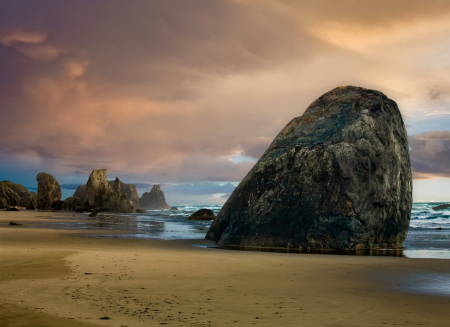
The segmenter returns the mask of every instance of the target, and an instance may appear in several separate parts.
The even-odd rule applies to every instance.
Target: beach
[[[72,212],[0,211],[0,326],[137,326],[160,325],[183,326],[191,325],[204,326],[390,326],[394,325],[417,326],[448,326],[450,296],[416,288],[414,284],[427,276],[434,276],[438,282],[444,282],[450,274],[450,260],[418,259],[389,256],[362,256],[218,250],[213,242],[202,240],[163,240],[90,237],[91,230],[31,228],[42,222],[52,221],[52,217],[80,215]],[[11,221],[25,226],[8,226]],[[98,236],[103,231],[94,231]]]

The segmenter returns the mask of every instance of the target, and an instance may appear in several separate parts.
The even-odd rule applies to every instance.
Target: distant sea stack
[[[120,192],[123,194],[127,194],[127,198],[132,201],[135,208],[139,208],[140,206],[139,196],[138,193],[137,188],[135,184],[126,184],[120,181]],[[114,181],[109,181],[109,183],[113,188],[114,184]]]
[[[228,199],[209,229],[206,238],[218,242],[219,246],[296,248],[305,250],[324,249],[349,250],[383,248],[401,248],[408,231],[412,205],[412,182],[406,130],[397,104],[380,92],[358,87],[348,86],[336,88],[320,97],[309,106],[303,116],[295,118],[281,131],[264,154]]]
[[[150,192],[145,192],[140,199],[140,203],[141,207],[147,209],[152,210],[156,210],[169,209],[172,207],[171,206],[167,204],[165,198],[164,193],[161,189],[160,185],[154,185]]]
[[[51,206],[54,201],[61,201],[61,189],[59,184],[55,178],[51,175],[46,173],[39,173],[37,176],[38,187],[38,191],[37,208],[40,210],[52,210],[52,206]]]
[[[135,208],[139,208],[140,206],[139,202],[139,198],[136,185],[134,184],[126,184],[121,181],[120,182],[120,193],[123,194],[127,194],[127,199],[131,200],[132,201]],[[82,203],[86,201],[87,201],[88,197],[86,190],[86,185],[87,184],[78,186],[73,196],[80,198]],[[108,182],[111,187],[115,187],[114,186],[115,181],[108,181]]]
[[[132,200],[127,199],[127,194],[122,194],[120,191],[120,186],[121,182],[117,177],[112,187],[107,180],[107,169],[94,169],[89,177],[86,187],[86,192],[88,201],[88,205],[93,208],[98,210],[121,213],[136,213]]]

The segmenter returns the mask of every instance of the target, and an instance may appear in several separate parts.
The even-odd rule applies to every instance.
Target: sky
[[[353,85],[379,90],[398,103],[408,132],[413,176],[414,201],[450,201],[450,9],[450,1],[387,0],[365,1],[210,0],[170,1],[69,0],[21,1],[0,0],[0,180],[9,180],[36,188],[36,175],[43,171],[54,175],[61,185],[84,184],[93,168],[107,168],[109,179],[119,178],[126,183],[142,183],[142,191],[156,183],[162,185],[170,204],[223,204],[230,192],[231,185],[237,185],[256,162],[280,130],[293,118],[302,115],[308,105],[324,93],[339,85]],[[62,193],[68,195],[74,190],[66,188]]]

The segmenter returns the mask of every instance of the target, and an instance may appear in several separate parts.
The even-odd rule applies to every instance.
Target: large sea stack
[[[380,92],[358,87],[349,86],[336,88],[322,96],[309,106],[303,116],[295,118],[281,131],[264,154],[232,194],[221,210],[208,231],[206,238],[217,242],[221,246],[298,248],[304,250],[324,249],[347,250],[385,248],[401,248],[408,231],[412,202],[412,182],[406,130],[397,104]]]
[[[154,185],[150,192],[145,192],[140,199],[140,204],[142,208],[150,209],[151,210],[156,210],[169,209],[172,207],[166,203],[164,192],[161,189],[160,185]]]
[[[46,173],[40,173],[37,175],[38,189],[38,193],[37,208],[40,210],[52,210],[52,206],[51,206],[54,201],[61,201],[61,189],[59,184],[55,178],[51,175]]]

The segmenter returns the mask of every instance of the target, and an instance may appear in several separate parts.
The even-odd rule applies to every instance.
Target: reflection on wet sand
[[[350,255],[378,256],[387,256],[404,257],[403,250],[399,249],[368,249],[358,250],[340,251],[327,249],[315,250],[308,250],[296,248],[280,248],[258,247],[229,246],[221,246],[220,248],[228,250],[252,251],[263,252],[293,253],[325,254]]]

